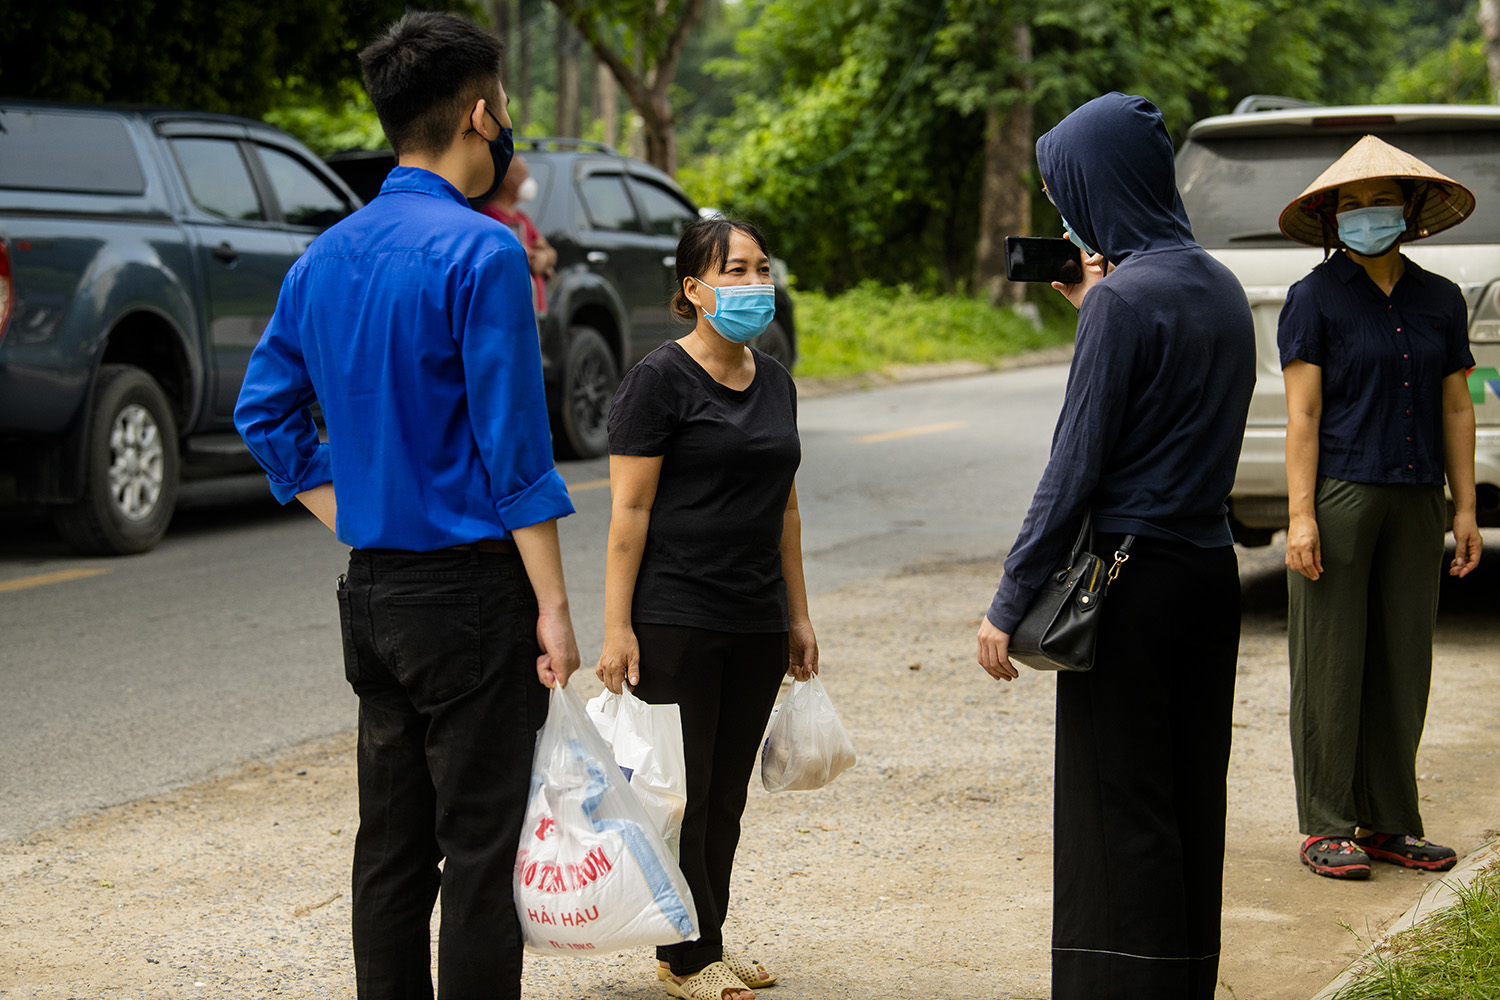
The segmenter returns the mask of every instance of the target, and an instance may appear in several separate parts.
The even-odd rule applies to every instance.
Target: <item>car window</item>
[[[593,229],[640,232],[641,226],[638,217],[624,185],[623,175],[595,173],[585,177],[578,187],[589,227]]]
[[[698,218],[697,212],[674,192],[657,182],[633,176],[630,183],[641,204],[650,232],[659,235],[680,236],[686,225]]]
[[[185,138],[171,140],[171,146],[181,168],[193,201],[205,211],[224,218],[239,221],[260,221],[265,217],[249,171],[235,139]]]
[[[1279,212],[1360,137],[1348,134],[1310,134],[1296,137],[1218,136],[1187,142],[1177,158],[1177,180],[1195,237],[1206,248],[1219,249],[1291,244],[1278,230]],[[1472,189],[1478,202],[1475,213],[1463,223],[1423,241],[1435,244],[1500,243],[1500,131],[1443,131],[1376,134]]]
[[[322,230],[347,215],[350,209],[344,198],[331,188],[299,159],[279,149],[262,145],[257,147],[270,184],[281,207],[284,218],[289,225],[314,227]]]
[[[125,125],[120,119],[94,115],[76,115],[0,109],[0,187],[36,190],[117,194],[142,194],[145,189],[145,180]]]

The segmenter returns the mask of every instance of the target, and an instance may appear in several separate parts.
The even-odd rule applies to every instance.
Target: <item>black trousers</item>
[[[537,679],[536,600],[518,555],[488,552],[355,550],[339,594],[346,674],[359,699],[358,776],[360,819],[352,867],[353,940],[358,994],[361,1000],[427,1000],[432,997],[430,930],[432,910],[441,887],[438,995],[443,1000],[515,1000],[521,996],[522,934],[512,898],[512,873],[526,804],[535,734],[546,718],[548,690]]]
[[[1225,833],[1226,781],[1240,621],[1240,592],[1234,548],[1204,548],[1140,537],[1105,602],[1095,666],[1089,673],[1060,673],[1057,688],[1053,958],[1052,1000],[1211,1000],[1217,978]],[[1112,553],[1120,535],[1099,538],[1101,552]]]
[[[697,908],[700,939],[657,948],[658,959],[668,962],[674,975],[690,975],[723,958],[722,927],[728,907],[731,876],[750,779],[765,727],[788,665],[788,633],[728,633],[688,627],[638,623],[634,626],[640,650],[640,682],[634,693],[647,703],[680,705],[687,772],[687,801],[680,842],[680,864]]]

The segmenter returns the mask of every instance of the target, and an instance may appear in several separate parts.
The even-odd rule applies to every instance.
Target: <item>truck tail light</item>
[[[13,301],[13,288],[11,264],[8,249],[4,241],[0,239],[0,340],[2,340],[6,331]]]
[[[1486,288],[1471,311],[1469,330],[1470,343],[1500,343],[1500,282],[1495,282]]]

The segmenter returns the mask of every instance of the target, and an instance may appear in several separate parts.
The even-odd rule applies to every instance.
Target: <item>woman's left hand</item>
[[[791,621],[789,632],[789,663],[787,674],[796,680],[803,681],[810,680],[819,670],[819,654],[817,640],[809,620]]]
[[[1473,514],[1460,514],[1455,516],[1453,526],[1453,534],[1455,541],[1455,555],[1449,569],[1449,575],[1462,578],[1474,570],[1479,562],[1483,542]]]

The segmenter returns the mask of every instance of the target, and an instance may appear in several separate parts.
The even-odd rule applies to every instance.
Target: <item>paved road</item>
[[[343,682],[332,586],[345,561],[345,550],[301,508],[283,509],[271,501],[259,476],[191,485],[165,542],[148,554],[125,559],[79,559],[69,554],[45,522],[13,510],[0,511],[0,799],[0,837],[11,837],[95,807],[149,795],[291,745],[349,728],[355,701]],[[927,562],[994,557],[1013,539],[1041,468],[1060,401],[1066,369],[1049,367],[806,399],[799,410],[804,458],[798,481],[809,587],[816,593]],[[607,462],[600,460],[562,465],[579,511],[562,526],[566,570],[580,645],[587,665],[600,649],[603,552],[608,520]]]

